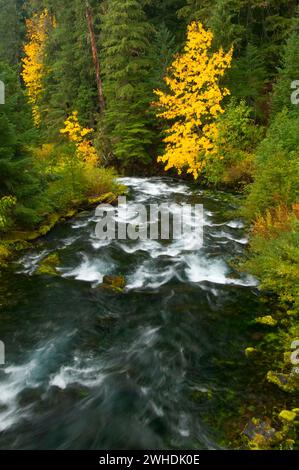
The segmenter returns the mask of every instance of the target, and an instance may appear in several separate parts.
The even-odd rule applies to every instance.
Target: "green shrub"
[[[281,111],[285,107],[298,114],[298,107],[291,103],[291,95],[292,91],[291,86],[292,81],[299,79],[299,50],[298,46],[299,36],[299,15],[292,19],[292,24],[291,31],[283,48],[282,53],[281,66],[278,71],[278,75],[277,80],[274,86],[271,106],[272,110],[272,117]]]
[[[115,181],[116,176],[116,172],[112,169],[104,168],[85,168],[82,177],[82,181],[84,192],[87,196],[96,196],[110,192],[112,192],[117,189],[117,185]]]
[[[244,214],[248,219],[253,220],[258,214],[262,214],[269,208],[277,207],[282,204],[286,204],[289,208],[298,201],[299,183],[299,117],[284,109],[282,112],[278,114],[269,129],[266,137],[257,149],[256,165],[254,173],[254,183],[249,187],[247,201],[246,199]]]
[[[25,206],[21,204],[18,204],[14,210],[14,214],[17,224],[23,228],[32,228],[38,225],[42,220],[42,216],[38,214],[38,213],[35,208],[30,208]]]
[[[244,268],[256,276],[261,280],[261,289],[267,291],[274,292],[279,298],[282,304],[288,309],[294,309],[295,312],[299,313],[299,222],[295,217],[291,217],[289,222],[290,226],[289,230],[280,230],[280,233],[273,228],[272,237],[257,234],[252,237],[250,247],[250,258],[244,263]]]
[[[224,114],[219,118],[218,125],[218,136],[216,141],[217,155],[211,157],[207,163],[205,171],[205,176],[208,182],[214,184],[222,183],[233,186],[247,184],[252,181],[252,177],[254,166],[254,151],[259,140],[261,139],[263,130],[255,125],[251,115],[251,110],[242,100],[239,104],[234,98],[228,106]]]

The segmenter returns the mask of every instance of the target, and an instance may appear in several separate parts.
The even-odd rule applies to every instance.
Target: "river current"
[[[248,314],[253,315],[260,308],[256,280],[246,273],[238,273],[232,266],[232,261],[243,255],[248,241],[241,220],[233,216],[234,204],[221,192],[209,193],[200,190],[193,185],[168,178],[121,178],[121,182],[129,188],[128,204],[178,203],[204,204],[204,241],[203,246],[196,232],[182,240],[104,241],[95,237],[96,212],[84,212],[73,219],[59,225],[17,261],[0,279],[0,338],[6,345],[6,364],[0,367],[0,448],[21,449],[218,449],[226,446],[227,420],[237,404],[245,400],[247,383],[245,349],[250,338],[247,329]],[[39,263],[52,252],[60,257],[59,276],[37,275],[36,270]],[[99,288],[105,275],[125,276],[126,286],[123,292]]]

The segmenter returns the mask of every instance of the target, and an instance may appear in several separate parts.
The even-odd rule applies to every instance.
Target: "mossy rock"
[[[256,348],[250,347],[249,347],[245,349],[245,355],[247,358],[251,358],[253,356],[258,352]]]
[[[0,267],[4,268],[8,267],[8,263],[11,258],[18,252],[31,248],[32,245],[29,242],[25,241],[8,241],[4,243],[0,243]]]
[[[77,211],[76,209],[72,209],[70,210],[66,213],[64,217],[67,219],[69,219],[75,216],[76,214],[77,216]]]
[[[57,268],[60,264],[60,259],[58,255],[59,254],[53,253],[42,260],[39,265],[36,271],[36,274],[43,275],[58,276],[59,274]]]
[[[3,244],[0,244],[0,267],[7,267],[7,262],[10,257],[11,257],[12,253],[8,246]]]
[[[104,203],[108,204],[112,204],[116,202],[118,197],[118,195],[112,192],[109,192],[102,195],[88,198],[88,204],[92,206],[95,205],[103,204]]]
[[[83,210],[81,211],[78,213],[77,213],[76,217],[79,218],[84,218],[88,216],[90,216],[90,211]]]
[[[277,324],[278,322],[270,315],[265,316],[256,318],[255,322],[259,324],[265,325],[268,326],[275,327]]]
[[[287,410],[284,410],[280,412],[279,417],[283,422],[292,423],[294,422],[297,416],[296,412]]]
[[[16,251],[21,251],[26,250],[32,247],[32,244],[25,240],[21,241],[18,241],[13,244],[13,250]]]
[[[13,231],[6,235],[6,241],[9,243],[21,243],[27,241],[32,241],[40,237],[41,236],[39,232],[37,231]]]
[[[41,225],[38,231],[39,236],[44,236],[58,223],[62,216],[63,215],[54,213],[54,214],[49,215],[45,224]]]
[[[271,371],[270,370],[267,374],[267,378],[268,382],[269,382],[276,385],[282,390],[289,393],[298,393],[299,387],[299,375],[295,373],[287,374],[279,373]]]
[[[253,418],[246,426],[243,431],[243,435],[245,438],[245,442],[249,449],[254,450],[269,450],[274,445],[278,442],[278,437],[276,430],[272,426],[270,420],[266,419],[264,420]]]
[[[103,283],[97,287],[100,289],[106,289],[121,293],[124,289],[126,284],[125,278],[122,276],[117,276],[107,275],[103,277]]]

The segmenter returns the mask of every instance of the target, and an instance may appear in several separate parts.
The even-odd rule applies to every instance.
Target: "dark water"
[[[225,431],[222,418],[234,411],[235,404],[245,399],[248,378],[244,353],[248,339],[246,335],[248,312],[255,313],[259,307],[255,280],[246,274],[238,275],[229,265],[230,260],[244,253],[246,241],[241,222],[225,215],[232,208],[220,192],[210,196],[167,178],[138,179],[129,178],[122,181],[130,187],[130,202],[170,202],[203,203],[205,213],[204,244],[201,248],[196,234],[183,240],[169,243],[153,241],[141,242],[102,242],[96,239],[94,213],[87,213],[56,228],[17,263],[13,271],[2,276],[0,291],[0,339],[6,343],[6,365],[0,368],[0,448],[33,449],[155,449],[213,449],[225,446]],[[58,252],[61,260],[60,277],[38,276],[35,271],[38,262],[51,252]],[[123,294],[97,288],[106,273],[126,276],[127,286]]]

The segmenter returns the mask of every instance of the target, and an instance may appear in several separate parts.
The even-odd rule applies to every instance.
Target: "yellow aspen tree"
[[[229,89],[220,87],[219,81],[231,64],[233,49],[225,53],[222,48],[215,52],[211,51],[213,33],[204,29],[203,25],[197,21],[188,25],[187,38],[183,53],[177,56],[168,71],[165,81],[169,91],[154,90],[159,99],[155,104],[158,108],[157,116],[172,123],[166,131],[164,155],[158,157],[158,161],[165,163],[165,171],[175,167],[180,175],[184,170],[193,175],[194,179],[198,178],[204,167],[208,157],[216,151],[215,144],[217,133],[217,116],[224,112],[221,106],[221,102],[225,96],[229,94]]]
[[[42,80],[45,73],[44,58],[45,45],[47,36],[47,32],[51,19],[47,9],[45,9],[42,13],[36,14],[30,19],[26,20],[27,42],[24,47],[25,58],[21,60],[23,61],[22,77],[26,86],[30,105],[31,103],[34,122],[37,127],[40,123],[40,115],[38,103],[42,90]]]
[[[75,111],[64,121],[65,127],[59,131],[60,133],[68,136],[68,138],[71,142],[75,144],[76,148],[76,153],[80,160],[82,160],[88,165],[94,167],[99,163],[99,159],[96,150],[93,145],[91,140],[90,140],[85,137],[93,132],[93,129],[87,128],[83,128],[80,124],[78,118],[78,113],[79,112]]]

